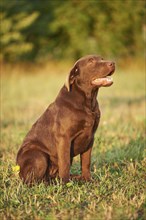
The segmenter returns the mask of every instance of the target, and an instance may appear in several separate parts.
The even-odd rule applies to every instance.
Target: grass
[[[20,219],[53,220],[59,219],[68,220],[124,220],[133,219],[142,220],[146,219],[145,187],[146,173],[145,134],[145,93],[144,82],[145,80],[143,72],[138,71],[131,69],[124,71],[117,71],[114,77],[115,84],[109,88],[102,88],[99,93],[99,100],[102,116],[98,130],[96,134],[94,146],[92,154],[92,171],[93,181],[89,183],[77,182],[72,182],[66,185],[62,185],[58,182],[47,187],[43,183],[29,188],[21,183],[17,172],[12,169],[15,164],[15,160],[18,149],[26,133],[34,122],[56,96],[65,79],[65,75],[54,74],[54,69],[50,70],[53,74],[44,73],[44,69],[34,75],[28,73],[24,69],[25,74],[15,69],[10,70],[11,74],[2,75],[1,80],[1,97],[2,101],[1,112],[1,136],[0,159],[0,219],[4,220],[11,219]],[[79,157],[76,157],[72,167],[72,172],[80,172],[79,163]]]

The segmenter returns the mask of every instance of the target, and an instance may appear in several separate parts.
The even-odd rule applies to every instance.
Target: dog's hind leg
[[[48,166],[48,155],[45,153],[35,149],[36,150],[31,149],[23,153],[22,155],[20,154],[17,159],[17,162],[20,167],[20,172],[19,174],[24,183],[28,184],[29,185],[33,185],[31,184],[42,182],[40,181],[46,180],[46,173]]]

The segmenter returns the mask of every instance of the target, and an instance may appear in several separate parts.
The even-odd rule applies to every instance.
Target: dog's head
[[[115,64],[114,62],[105,60],[99,56],[93,55],[89,55],[80,59],[75,63],[68,76],[67,77],[65,85],[67,88],[69,92],[71,87],[74,83],[75,83],[81,87],[81,88],[85,88],[89,89],[98,88],[103,86],[105,87],[110,86],[114,83],[113,82],[111,75],[114,73],[115,69]]]

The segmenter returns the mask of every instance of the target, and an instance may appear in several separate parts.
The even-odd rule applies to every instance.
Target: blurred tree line
[[[1,22],[0,27],[0,36],[1,52],[0,59],[8,61],[30,60],[37,61],[43,59],[60,59],[73,58],[75,59],[85,54],[94,53],[101,54],[105,56],[119,57],[143,55],[144,39],[144,31],[146,27],[144,23],[145,7],[145,0],[30,0],[1,0],[0,11]]]

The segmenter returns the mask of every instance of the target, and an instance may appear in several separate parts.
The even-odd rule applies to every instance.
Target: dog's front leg
[[[69,142],[68,144],[65,137],[64,139],[63,139],[59,141],[58,152],[58,160],[59,172],[59,176],[62,180],[65,183],[69,182],[70,170],[70,147]]]
[[[90,148],[85,152],[80,155],[81,159],[81,165],[82,175],[82,179],[87,180],[85,181],[89,181],[91,179],[90,168],[91,160],[91,156],[92,146],[90,146]]]

